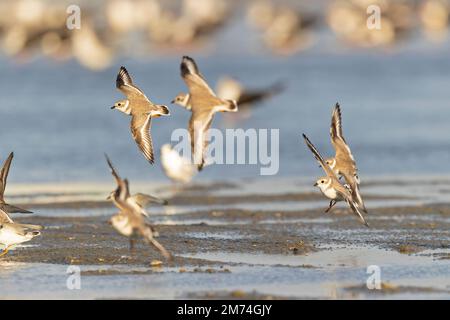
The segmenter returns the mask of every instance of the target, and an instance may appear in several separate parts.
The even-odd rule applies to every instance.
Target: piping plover
[[[10,167],[14,156],[14,152],[11,152],[8,157],[5,161],[2,168],[0,172],[0,210],[2,210],[7,213],[32,213],[32,212],[6,203],[4,199],[4,194],[7,182],[7,179]]]
[[[149,204],[153,203],[162,205],[166,205],[168,204],[167,200],[161,199],[157,197],[146,194],[141,193],[137,193],[129,196],[126,200],[130,206],[131,206],[136,210],[146,217],[149,217],[149,215],[145,209]],[[105,157],[112,174],[115,179],[116,183],[119,184],[121,179],[108,156],[105,153]],[[107,200],[112,200],[112,195],[114,192],[113,190],[107,198]]]
[[[261,102],[269,98],[282,92],[285,87],[283,83],[279,82],[265,88],[253,89],[245,88],[242,84],[232,77],[222,77],[218,82],[216,88],[217,96],[222,99],[235,100],[238,105],[240,110],[251,105]],[[188,104],[190,96],[188,93],[179,93],[172,102],[189,110],[193,107],[189,104]]]
[[[347,185],[342,185],[339,181],[336,175],[327,163],[323,159],[315,147],[310,141],[304,133],[303,137],[308,147],[311,151],[320,165],[326,173],[326,177],[322,177],[318,179],[314,185],[318,187],[321,191],[327,198],[331,199],[330,205],[326,212],[332,207],[339,201],[345,201],[349,206],[353,212],[361,221],[365,226],[369,227],[369,226],[361,212],[358,203],[354,201],[354,198],[352,197],[351,188]]]
[[[176,104],[188,110],[191,110],[192,108],[191,104],[189,104],[190,96],[188,93],[179,93],[171,102],[172,104]]]
[[[181,75],[186,84],[189,89],[189,97],[186,105],[191,107],[192,115],[189,122],[189,130],[191,141],[191,149],[195,164],[198,166],[198,170],[201,171],[205,163],[204,154],[208,144],[206,134],[210,127],[213,119],[213,115],[217,112],[238,112],[238,106],[235,100],[226,100],[218,98],[199,71],[198,66],[192,58],[184,56],[181,63]]]
[[[40,234],[39,230],[43,228],[41,226],[26,224],[15,223],[6,212],[0,209],[0,242],[4,247],[3,251],[0,254],[0,258],[8,253],[9,249],[15,245],[23,243],[29,241]]]
[[[327,159],[326,162],[333,170],[337,176],[343,176],[351,188],[352,190],[352,195],[354,199],[358,204],[360,209],[367,213],[367,210],[362,199],[359,189],[360,180],[357,173],[357,169],[355,160],[348,145],[343,136],[342,129],[342,123],[340,106],[337,102],[333,110],[330,131],[331,142],[335,150],[335,157]]]
[[[128,115],[131,115],[131,132],[133,137],[144,156],[152,165],[154,162],[153,146],[150,132],[151,118],[170,115],[168,108],[164,105],[157,105],[152,103],[138,87],[134,85],[130,76],[125,67],[121,67],[116,80],[116,86],[128,99],[116,102],[111,109],[116,109]]]
[[[195,165],[192,164],[190,160],[186,158],[181,156],[170,144],[164,144],[161,148],[161,162],[164,172],[172,181],[182,183],[189,183],[197,171]]]
[[[145,241],[158,249],[166,259],[170,260],[172,255],[156,240],[152,226],[146,221],[141,207],[134,202],[131,198],[129,190],[129,184],[127,179],[121,179],[112,165],[111,161],[107,158],[108,164],[115,179],[118,187],[111,193],[110,197],[112,201],[119,210],[119,213],[113,216],[110,221],[113,227],[121,234],[129,238],[130,240],[130,251],[133,247],[134,241],[137,236],[141,235]]]

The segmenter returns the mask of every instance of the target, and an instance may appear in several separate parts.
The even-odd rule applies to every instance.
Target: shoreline
[[[450,202],[437,189],[429,190],[431,197],[406,197],[402,194],[386,194],[392,191],[385,185],[367,186],[367,202],[381,206],[370,206],[367,218],[372,228],[367,229],[340,203],[329,215],[323,212],[327,205],[326,199],[306,185],[297,185],[301,191],[293,193],[258,194],[250,185],[222,185],[222,188],[196,187],[174,195],[168,207],[149,207],[150,219],[160,234],[159,240],[175,257],[172,263],[166,263],[157,251],[139,241],[133,254],[128,251],[128,239],[117,234],[106,221],[117,211],[106,201],[89,201],[28,204],[37,213],[33,215],[13,215],[16,222],[45,225],[42,235],[14,250],[0,260],[0,285],[8,285],[4,268],[11,271],[16,282],[26,281],[28,272],[40,272],[59,283],[56,292],[63,297],[77,298],[64,287],[65,271],[69,265],[81,267],[81,277],[90,289],[80,292],[80,297],[97,298],[112,298],[117,285],[126,287],[132,283],[140,287],[139,281],[152,281],[153,285],[134,291],[131,287],[119,297],[130,298],[249,298],[260,297],[283,298],[326,298],[355,296],[360,298],[429,297],[450,298],[450,276]],[[374,293],[362,287],[367,278],[366,267],[378,262],[386,269],[383,289]],[[162,260],[161,267],[152,267],[151,262]],[[47,286],[36,284],[38,290],[47,290]],[[409,184],[410,191],[416,189],[417,185]],[[94,284],[104,286],[104,290],[97,289]],[[335,287],[334,293],[329,293],[329,286]],[[377,194],[377,190],[385,190],[384,194]],[[31,294],[21,293],[25,298]]]

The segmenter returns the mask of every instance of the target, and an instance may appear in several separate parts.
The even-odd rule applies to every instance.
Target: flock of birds
[[[337,0],[323,1],[319,9],[306,2],[261,0],[251,1],[245,4],[239,1],[213,0],[107,0],[95,5],[86,0],[81,8],[81,29],[68,30],[66,23],[68,16],[67,7],[70,3],[39,0],[1,0],[0,5],[0,44],[4,53],[20,61],[29,59],[37,53],[59,61],[74,58],[82,65],[93,70],[105,69],[112,64],[117,54],[138,54],[143,56],[160,51],[190,52],[207,47],[224,26],[229,25],[232,18],[244,10],[247,21],[258,33],[262,43],[274,54],[288,55],[307,49],[314,43],[321,28],[326,25],[339,40],[351,46],[362,47],[388,47],[412,36],[419,30],[429,39],[441,41],[446,39],[450,18],[450,6],[448,0]],[[368,6],[377,5],[381,11],[381,29],[367,29]]]
[[[237,112],[239,103],[245,105],[262,100],[282,90],[279,84],[257,91],[238,90],[234,100],[220,97],[213,91],[199,69],[194,59],[184,55],[180,66],[181,76],[188,88],[188,92],[179,94],[172,102],[178,104],[192,113],[188,125],[191,144],[191,159],[183,157],[169,145],[163,145],[161,156],[163,167],[169,177],[175,181],[183,183],[189,182],[194,173],[202,170],[205,164],[205,154],[208,147],[207,135],[215,114],[219,112]],[[327,213],[339,201],[344,201],[365,226],[369,226],[364,217],[367,212],[359,190],[360,183],[354,158],[342,132],[341,108],[337,103],[333,110],[330,133],[332,144],[336,152],[334,157],[325,160],[305,134],[303,136],[307,145],[327,175],[318,179],[315,184],[330,201]],[[121,178],[106,154],[107,163],[117,185],[107,198],[120,210],[110,219],[110,223],[119,234],[130,238],[130,251],[136,239],[142,237],[144,241],[156,248],[169,261],[172,256],[155,238],[159,235],[148,220],[149,216],[145,208],[149,203],[167,204],[165,200],[141,193],[131,195],[128,180]],[[150,129],[152,119],[162,116],[170,116],[168,106],[153,103],[140,88],[136,86],[126,68],[121,66],[116,79],[116,88],[127,97],[115,103],[112,109],[116,109],[131,117],[130,125],[132,136],[144,157],[152,164],[155,160]],[[16,223],[10,217],[10,213],[31,213],[31,212],[6,203],[3,198],[7,178],[13,157],[12,152],[0,171],[0,244],[4,245],[4,249],[0,256],[5,255],[11,247],[30,240],[40,234],[41,226]]]

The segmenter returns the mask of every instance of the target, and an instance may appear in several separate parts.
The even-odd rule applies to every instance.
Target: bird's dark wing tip
[[[337,112],[339,116],[340,119],[341,115],[340,105],[337,101],[334,108],[334,112]]]
[[[183,77],[188,74],[197,74],[199,73],[198,68],[194,59],[188,56],[183,56],[181,66],[181,74]]]
[[[154,158],[153,154],[149,155],[148,155],[144,153],[144,156],[151,165],[155,164],[154,163]]]
[[[104,156],[109,166],[112,167],[112,163],[108,155],[106,154],[108,153],[104,153]]]
[[[132,85],[132,80],[127,70],[124,66],[121,66],[118,74],[116,80],[116,85],[118,88],[126,84]]]

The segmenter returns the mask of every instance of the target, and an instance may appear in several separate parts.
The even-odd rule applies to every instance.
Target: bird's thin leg
[[[325,211],[325,213],[328,213],[334,206],[337,202],[337,201],[333,199],[332,201],[331,199],[329,206]]]
[[[156,240],[153,237],[149,237],[148,239],[149,243],[151,243],[154,247],[158,249],[166,259],[166,260],[171,261],[173,258],[171,254],[165,249],[163,245],[162,245]]]
[[[10,246],[6,246],[4,250],[0,253],[0,257],[2,257],[6,255],[9,251]]]
[[[129,243],[129,250],[130,252],[134,252],[134,239],[130,238]]]

